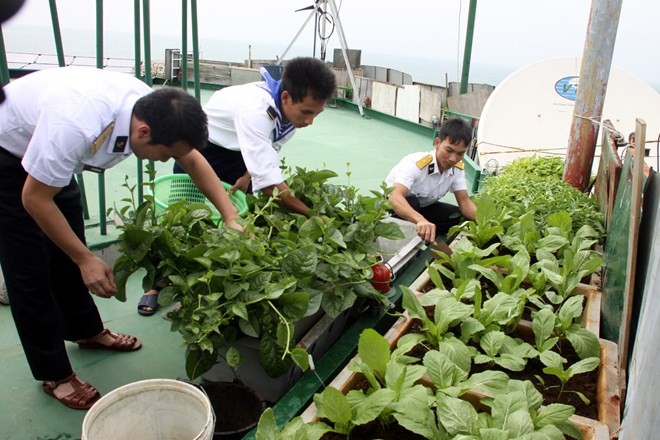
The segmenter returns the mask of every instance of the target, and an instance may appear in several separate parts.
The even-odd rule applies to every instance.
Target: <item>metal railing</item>
[[[134,0],[134,34],[135,38],[134,55],[134,75],[152,87],[153,84],[151,71],[150,0]],[[187,53],[187,39],[188,7],[190,2],[190,18],[192,25],[193,55],[193,65],[195,92],[195,96],[199,101],[201,94],[199,68],[199,53],[197,19],[197,0],[182,0],[182,30],[181,35],[182,53]],[[50,12],[57,57],[57,65],[63,67],[67,65],[63,46],[56,0],[49,0]],[[96,12],[95,16],[96,34],[96,68],[104,68],[103,44],[104,40],[103,15],[104,4],[103,0],[96,0]],[[107,235],[106,194],[105,175],[98,174],[98,193],[99,227],[101,235]],[[1,25],[0,28],[0,80],[6,85],[10,79],[10,72],[8,67],[6,50]],[[137,197],[140,202],[144,199],[143,188],[143,179],[144,171],[143,160],[137,159]],[[84,214],[85,220],[90,218],[84,181],[82,174],[77,174],[76,178],[81,190]],[[182,87],[187,90],[187,57],[183,56],[182,61]],[[144,42],[144,60],[141,53],[142,38]],[[144,76],[141,71],[144,65]],[[154,164],[150,161],[152,168]]]

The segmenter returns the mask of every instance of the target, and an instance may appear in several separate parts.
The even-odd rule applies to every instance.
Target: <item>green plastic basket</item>
[[[215,207],[201,192],[196,186],[188,174],[172,174],[156,178],[154,182],[154,196],[156,207],[156,213],[160,213],[166,209],[172,204],[184,198],[189,203],[204,203],[211,209],[212,213],[211,219],[216,222],[221,220],[221,216]],[[232,202],[240,216],[244,215],[248,212],[248,207],[245,193],[236,189],[229,195]],[[232,185],[222,182],[224,188],[228,191]]]

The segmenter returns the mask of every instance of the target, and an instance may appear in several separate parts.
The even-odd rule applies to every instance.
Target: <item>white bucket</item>
[[[215,417],[209,400],[204,392],[192,385],[178,380],[160,379],[151,379],[128,384],[112,391],[103,397],[90,408],[83,421],[81,440],[118,440],[129,439],[152,440],[213,440]]]

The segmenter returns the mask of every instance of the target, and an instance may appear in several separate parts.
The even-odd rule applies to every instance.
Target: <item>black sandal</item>
[[[145,316],[149,316],[153,315],[157,311],[159,307],[158,300],[158,294],[144,294],[140,299],[138,303],[137,310],[139,314]]]

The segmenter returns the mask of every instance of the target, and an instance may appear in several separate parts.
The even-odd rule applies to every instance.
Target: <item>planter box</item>
[[[600,348],[600,364],[598,368],[597,391],[598,413],[598,420],[593,422],[599,422],[605,425],[610,432],[615,432],[619,429],[621,420],[620,395],[619,388],[620,372],[618,364],[618,346],[613,342],[599,338]],[[404,315],[396,321],[384,336],[392,348],[396,347],[398,340],[409,331],[414,319],[409,317],[408,313],[404,310]],[[573,415],[570,420],[578,426],[586,421],[591,419],[577,415]],[[520,328],[523,332],[532,332],[530,323],[521,323]],[[476,398],[488,397],[484,395]]]
[[[206,373],[201,376],[207,382],[230,382],[236,379],[240,380],[243,384],[255,390],[265,401],[273,403],[278,401],[300,378],[303,373],[295,364],[284,374],[275,378],[268,375],[261,365],[259,359],[259,338],[243,337],[235,345],[243,359],[242,364],[235,370],[228,366],[222,357],[218,357],[218,362]],[[297,347],[304,348],[315,360],[321,357],[342,334],[349,318],[350,308],[335,319],[320,312],[298,322],[294,332],[294,340],[298,340]]]
[[[575,289],[573,293],[585,296],[585,301],[582,318],[582,323],[585,328],[599,337],[600,327],[601,303],[602,293],[600,289],[593,285],[580,283]],[[418,297],[421,296],[433,286],[427,267],[409,287]],[[592,274],[592,280],[600,280],[599,272]]]
[[[610,440],[609,428],[604,423],[586,418],[573,415],[570,420],[581,432],[584,440]],[[352,372],[346,366],[335,378],[329,385],[337,389],[346,395],[359,382],[363,379],[363,374]],[[300,416],[305,423],[309,423],[317,420],[317,409],[313,402]],[[399,332],[393,328],[398,326],[398,329],[409,326],[404,325],[405,317],[397,321],[388,334],[394,335]],[[469,395],[465,398],[476,407],[482,406],[478,402],[479,396],[473,395]],[[360,359],[356,354],[355,359]],[[391,341],[395,346],[396,342]],[[407,320],[412,322],[412,319]]]

